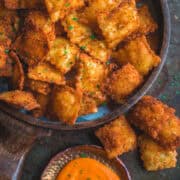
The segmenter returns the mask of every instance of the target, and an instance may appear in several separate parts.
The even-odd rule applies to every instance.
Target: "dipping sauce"
[[[56,180],[120,180],[120,179],[116,173],[108,167],[100,162],[94,159],[88,158],[77,158],[68,163],[60,172]]]

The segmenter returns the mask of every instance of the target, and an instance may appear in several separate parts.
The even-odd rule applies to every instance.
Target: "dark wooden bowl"
[[[120,178],[120,179],[125,180],[131,180],[130,174],[129,173],[127,169],[123,163],[119,158],[115,158],[111,160],[107,158],[106,152],[100,147],[99,146],[89,145],[85,145],[81,146],[77,146],[72,148],[69,148],[64,151],[59,153],[54,157],[53,157],[49,163],[46,167],[42,174],[41,179],[42,180],[55,180],[60,170],[62,170],[65,165],[69,162],[74,159],[85,155],[86,156],[97,160],[101,162],[115,171]]]
[[[151,87],[157,78],[161,71],[165,62],[168,50],[170,39],[170,26],[171,28],[170,20],[170,16],[168,7],[167,0],[158,0],[154,1],[152,0],[148,0],[148,3],[151,5],[155,15],[159,24],[159,31],[161,38],[161,40],[159,49],[160,49],[159,53],[161,58],[161,62],[159,66],[158,67],[153,69],[153,70],[147,78],[144,84],[133,94],[128,98],[126,103],[122,105],[117,105],[109,114],[105,115],[102,117],[92,121],[77,123],[75,125],[71,126],[66,125],[59,122],[48,121],[44,121],[34,118],[31,116],[17,111],[4,104],[0,104],[0,109],[5,112],[7,113],[14,118],[28,123],[32,125],[47,128],[59,130],[72,130],[89,128],[98,126],[111,121],[120,115],[126,112],[144,96]]]

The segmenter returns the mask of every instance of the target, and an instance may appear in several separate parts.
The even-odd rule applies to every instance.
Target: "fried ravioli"
[[[0,101],[2,101],[6,103],[14,106],[18,108],[23,108],[30,111],[31,110],[35,109],[40,107],[40,106],[37,102],[32,94],[28,92],[16,90],[14,91],[9,91],[1,93],[0,94]]]
[[[152,68],[157,67],[160,62],[161,61],[159,55],[158,57],[150,47],[145,36],[141,36],[143,37],[139,37],[125,44],[125,46],[121,48],[116,52],[112,55],[116,58],[116,62],[117,62],[121,65],[128,64],[126,63],[131,63],[138,71],[142,76],[144,76],[148,74]]]
[[[105,101],[106,96],[102,93],[101,88],[105,79],[107,75],[107,70],[104,64],[101,63],[97,60],[87,55],[88,54],[81,53],[80,56],[77,79],[78,77],[79,84],[78,84],[80,88],[82,88],[83,93],[96,100],[97,104],[100,104]]]
[[[52,47],[51,47],[49,52],[46,58],[46,60],[56,67],[58,69],[64,74],[71,70],[72,66],[75,64],[77,57],[78,59],[79,54],[79,50],[75,45],[71,43],[67,40],[64,38],[59,38],[61,37],[57,38],[56,39],[53,43]]]
[[[50,93],[51,89],[51,87],[49,83],[41,81],[34,80],[32,79],[26,78],[25,83],[25,87],[28,91],[29,90],[39,93],[38,94],[48,95]]]
[[[41,63],[36,66],[34,67],[29,67],[28,72],[28,78],[35,80],[41,81],[49,83],[53,83],[59,85],[65,84],[65,80],[64,77],[61,72],[54,68],[54,67],[47,63]]]
[[[67,34],[71,42],[77,44],[81,50],[82,50],[89,54],[93,57],[101,61],[101,62],[105,62],[109,59],[111,52],[108,48],[107,50],[106,44],[102,41],[98,39],[97,38],[93,31],[85,24],[81,23],[79,20],[78,14],[74,12],[67,16],[62,22],[62,23]],[[77,20],[74,20],[75,19]]]
[[[142,35],[146,35],[153,32],[157,30],[158,26],[156,22],[154,21],[153,17],[152,17],[147,5],[144,5],[139,8],[138,9],[138,14],[140,21],[140,27],[138,31],[138,33]]]
[[[180,146],[180,122],[179,118],[174,115],[175,111],[174,109],[169,107],[158,100],[150,96],[144,96],[137,104],[132,110],[129,114],[128,117],[132,124],[139,128],[146,133],[151,137],[157,142],[165,148],[170,149],[175,149]]]
[[[55,116],[58,120],[71,125],[75,123],[79,113],[80,109],[81,102],[82,96],[81,92],[79,92],[79,91],[67,86],[64,86],[55,88],[52,93],[51,104],[50,108],[53,116]]]
[[[128,123],[124,116],[120,116],[120,117],[109,124],[103,127],[96,131],[96,135],[99,139],[103,145],[107,153],[109,158],[113,158],[124,153],[132,150],[136,148],[136,136],[133,130]]]
[[[168,168],[172,168],[176,166],[177,159],[176,158],[177,154],[176,150],[169,150],[165,149],[155,142],[149,137],[145,136],[147,135],[143,135],[138,138],[138,144],[140,148],[141,158],[143,162],[144,166],[147,171],[155,171],[164,169]]]
[[[119,43],[123,41],[130,35],[134,32],[136,32],[139,27],[139,20],[135,4],[133,1],[127,1],[129,2],[124,1],[126,2],[121,3],[119,7],[111,12],[109,13],[101,13],[98,17],[98,23],[103,35],[106,40],[107,43],[110,48],[115,48]]]
[[[49,50],[49,44],[48,39],[45,35],[42,30],[38,29],[40,30],[27,30],[24,32],[19,36],[18,37],[13,45],[13,50],[15,50],[18,55],[22,58],[25,63],[31,66],[33,66],[44,60]]]
[[[45,0],[45,3],[50,16],[53,22],[55,22],[59,20],[60,19],[62,19],[67,15],[73,10],[76,10],[84,6],[84,0],[63,0],[59,1],[55,0]]]
[[[132,93],[142,82],[142,77],[132,64],[128,64],[126,65],[125,65],[121,68],[113,72],[112,73],[108,78],[104,86],[105,86],[104,89],[107,95],[109,95],[112,99],[113,100],[118,103],[123,103],[126,97]]]
[[[42,8],[42,7],[44,4],[44,0],[4,0],[5,6],[7,8],[12,10],[21,9],[32,9],[36,8],[34,9]]]

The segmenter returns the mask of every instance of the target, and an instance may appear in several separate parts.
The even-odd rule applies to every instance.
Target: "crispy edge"
[[[30,111],[37,108],[40,108],[40,106],[37,102],[33,95],[29,92],[28,92],[17,90],[13,91],[11,91],[0,93],[0,101],[2,101],[10,105],[12,105],[19,108],[23,108]]]
[[[127,117],[133,125],[139,128],[146,133],[162,146],[167,149],[175,149],[180,146],[180,131],[179,129],[179,134],[174,135],[174,133],[172,133],[172,139],[166,138],[168,137],[163,137],[161,133],[164,131],[165,126],[169,126],[168,129],[168,133],[170,130],[170,126],[172,122],[170,123],[168,122],[173,120],[176,121],[179,128],[180,130],[180,122],[179,118],[174,115],[175,111],[173,108],[169,107],[165,104],[155,98],[151,96],[144,96],[135,106],[129,113]]]
[[[142,135],[138,137],[138,145],[140,149],[141,157],[142,160],[145,168],[148,171],[152,171],[161,170],[167,168],[171,168],[176,166],[177,159],[176,158],[177,154],[176,150],[169,150],[165,149],[155,142],[151,138],[146,135]],[[171,157],[171,160],[168,159]]]
[[[125,117],[126,116],[120,116],[120,117],[108,124],[99,129],[95,132],[95,134],[101,142],[103,145],[107,153],[109,158],[113,158],[124,153],[135,149],[137,145],[137,142],[136,135],[131,127],[128,123]],[[130,137],[132,138],[131,141],[129,141]],[[118,141],[119,139],[119,143]]]
[[[140,86],[143,81],[143,78],[135,68],[134,66],[129,63],[128,63],[121,68],[113,72],[109,76],[104,84],[104,91],[107,95],[111,97],[111,99],[119,103],[124,103],[124,101],[134,90]],[[121,88],[115,85],[114,85],[117,80],[118,82],[120,78],[121,80]],[[121,90],[120,91],[120,92],[117,91]]]
[[[15,52],[11,51],[10,53],[10,57],[12,58],[14,66],[13,68],[13,72],[12,79],[13,89],[16,89],[23,90],[24,86],[24,82],[25,78],[23,67],[18,57]]]

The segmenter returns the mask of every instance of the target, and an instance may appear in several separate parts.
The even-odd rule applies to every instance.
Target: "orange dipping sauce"
[[[68,163],[60,172],[56,180],[120,180],[120,179],[114,171],[100,162],[94,159],[88,158],[77,158]]]

